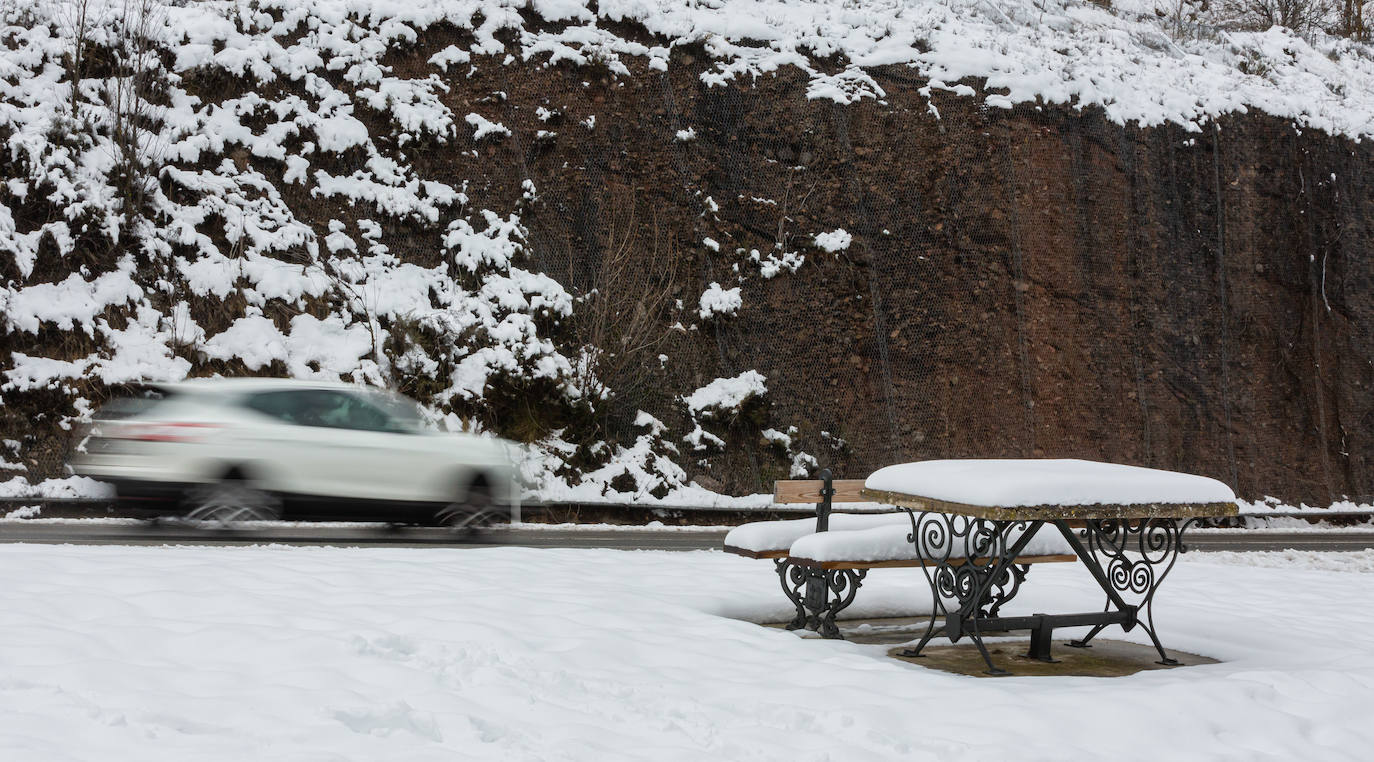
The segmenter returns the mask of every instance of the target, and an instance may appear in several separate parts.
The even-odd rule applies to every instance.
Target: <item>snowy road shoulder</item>
[[[1374,575],[1322,570],[1335,559],[1300,557],[1274,568],[1235,565],[1234,559],[1204,554],[1179,562],[1155,611],[1167,646],[1220,658],[1224,663],[1117,678],[1011,678],[987,681],[939,673],[887,659],[882,648],[811,639],[738,620],[784,620],[790,615],[769,564],[710,552],[498,549],[152,548],[16,545],[0,552],[0,757],[7,760],[430,759],[823,759],[982,759],[1014,752],[1018,759],[1062,759],[1110,748],[1118,759],[1323,755],[1327,759],[1359,759],[1374,739],[1364,709],[1374,697],[1374,614],[1361,607],[1321,606],[1323,600],[1374,600]],[[1036,568],[1015,607],[1018,612],[1097,609],[1095,586],[1076,564]],[[851,614],[863,617],[920,613],[924,584],[911,570],[879,570],[867,581]],[[1289,624],[1312,604],[1330,625],[1313,634]]]

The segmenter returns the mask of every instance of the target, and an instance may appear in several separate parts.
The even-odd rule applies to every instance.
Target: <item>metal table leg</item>
[[[993,663],[982,637],[984,621],[997,621],[998,610],[1017,593],[1026,575],[1026,566],[1014,564],[1016,558],[1039,530],[1043,522],[1011,521],[991,521],[964,516],[908,511],[913,526],[908,539],[913,543],[932,592],[932,618],[926,632],[915,647],[902,653],[907,656],[918,656],[936,632],[936,621],[945,620],[944,635],[954,642],[967,635],[979,650],[991,674],[1007,674]],[[947,599],[957,600],[958,608],[952,611],[944,604]],[[1013,528],[1022,530],[1013,542],[1008,540]]]
[[[1176,563],[1179,553],[1187,551],[1182,539],[1185,531],[1195,523],[1195,519],[1154,518],[1148,519],[1090,520],[1083,531],[1086,542],[1081,541],[1063,520],[1054,523],[1095,578],[1107,597],[1104,613],[1115,610],[1127,616],[1122,626],[1126,632],[1138,625],[1148,634],[1160,657],[1159,664],[1174,665],[1180,663],[1166,653],[1157,634],[1152,609],[1156,592]],[[1083,638],[1070,643],[1075,647],[1089,647],[1091,641],[1107,624],[1099,623]]]

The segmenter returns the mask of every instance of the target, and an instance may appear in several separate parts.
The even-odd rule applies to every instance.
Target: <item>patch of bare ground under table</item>
[[[1055,639],[1053,646],[1054,662],[1043,662],[1026,657],[1030,642],[1028,637],[996,637],[984,639],[994,663],[1014,676],[1062,676],[1123,677],[1147,671],[1220,663],[1215,658],[1169,649],[1170,656],[1179,661],[1179,665],[1168,666],[1160,664],[1158,654],[1151,645],[1104,638],[1094,639],[1090,648],[1076,648],[1069,646],[1070,639]],[[900,655],[919,640],[929,621],[923,617],[850,620],[839,623],[844,639],[854,644],[886,646],[888,656],[910,664],[951,673],[977,677],[988,677],[987,667],[975,645],[966,639],[957,644],[940,643],[938,639],[924,649],[920,657],[909,657]]]

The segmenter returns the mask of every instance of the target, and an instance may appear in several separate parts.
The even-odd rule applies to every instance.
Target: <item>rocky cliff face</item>
[[[937,97],[938,120],[903,71],[875,71],[887,102],[840,106],[804,100],[804,83],[783,78],[730,88],[701,88],[689,64],[656,87],[610,90],[597,110],[619,117],[627,132],[602,152],[618,181],[658,191],[650,205],[677,219],[681,294],[732,278],[738,250],[770,250],[780,229],[808,260],[795,274],[746,281],[739,314],[702,331],[681,385],[754,367],[767,377],[773,426],[797,425],[805,450],[850,475],[902,460],[947,457],[1083,457],[1189,471],[1218,477],[1249,497],[1273,495],[1321,503],[1374,492],[1369,458],[1374,429],[1374,348],[1368,147],[1259,115],[1225,118],[1199,133],[1168,126],[1144,128],[1111,124],[1099,113],[1047,108],[985,109],[969,98]],[[701,472],[735,490],[756,490],[781,474],[774,458],[744,450],[727,453]],[[808,235],[838,227],[851,234],[850,246],[834,254],[815,247]],[[692,143],[645,150],[680,123],[694,125]],[[719,201],[720,212],[700,217],[697,193]],[[723,242],[721,253],[690,244],[705,235]],[[562,86],[531,76],[533,93]]]
[[[354,61],[337,44],[386,27],[385,19],[358,20],[321,61],[295,55],[317,32],[262,32],[288,52],[260,56],[282,75],[266,78],[253,63],[179,63],[195,41],[169,45],[160,65],[173,94],[158,104],[163,136],[141,227],[109,233],[109,209],[74,218],[65,208],[85,165],[54,186],[46,171],[106,138],[100,118],[25,154],[35,122],[11,118],[0,132],[11,147],[1,199],[10,211],[3,435],[39,474],[67,444],[67,427],[113,390],[143,379],[219,373],[322,374],[400,386],[458,424],[482,426],[542,447],[537,475],[603,492],[669,494],[691,481],[728,494],[768,491],[771,480],[827,467],[851,477],[900,460],[948,457],[1083,457],[1190,471],[1223,479],[1249,499],[1268,495],[1323,504],[1374,494],[1374,277],[1369,145],[1254,111],[1198,124],[1141,126],[1101,108],[1011,101],[981,77],[945,83],[904,64],[863,68],[869,98],[817,98],[817,82],[853,71],[839,56],[722,79],[720,51],[690,40],[666,49],[643,26],[601,19],[607,35],[662,55],[508,58],[532,43],[476,15],[469,26],[434,20]],[[61,45],[26,63],[61,86]],[[226,31],[198,54],[224,56],[245,33]],[[754,378],[762,384],[719,388],[685,401],[717,379]],[[568,31],[528,14],[511,27]],[[253,24],[282,27],[284,13],[267,13]]]

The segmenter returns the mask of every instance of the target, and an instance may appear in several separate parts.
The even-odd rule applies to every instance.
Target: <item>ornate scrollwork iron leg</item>
[[[947,618],[948,614],[941,586],[937,581],[941,576],[936,572],[932,572],[932,563],[938,563],[939,550],[951,544],[951,528],[948,523],[929,519],[927,513],[905,509],[913,528],[906,540],[915,546],[918,559],[922,561],[921,569],[926,578],[932,597],[931,613],[927,628],[915,647],[903,650],[899,655],[910,658],[923,656],[922,651],[935,635],[937,622]],[[922,548],[935,549],[935,553],[922,553]]]
[[[794,564],[788,558],[779,558],[774,560],[777,573],[784,593],[793,604],[796,611],[794,619],[785,626],[787,630],[794,630],[806,627],[808,619],[803,592],[809,578],[808,569]]]
[[[797,609],[794,619],[786,625],[786,629],[793,630],[804,628],[815,631],[825,638],[843,639],[835,622],[837,615],[852,603],[867,573],[865,569],[848,569],[826,570],[801,566],[784,559],[775,559],[775,565],[784,593]]]
[[[979,615],[985,617],[996,617],[1001,607],[1014,598],[1029,572],[1029,564],[1014,564],[1004,568],[1004,572],[986,593],[979,604]],[[931,574],[927,571],[926,575],[932,591],[932,607],[930,619],[926,630],[915,647],[906,649],[899,654],[905,657],[920,657],[924,648],[935,635],[937,622],[947,619],[950,615],[942,597],[931,579]]]
[[[1086,543],[1080,543],[1065,526],[1061,530],[1090,567],[1108,598],[1104,611],[1115,607],[1130,614],[1130,618],[1122,627],[1127,631],[1138,625],[1148,634],[1160,657],[1159,664],[1174,665],[1180,663],[1168,655],[1158,637],[1153,618],[1153,603],[1156,592],[1176,563],[1178,554],[1187,551],[1182,539],[1185,531],[1195,523],[1194,519],[1155,518],[1151,519],[1120,519],[1089,521],[1082,533]],[[1078,647],[1088,647],[1091,641],[1106,625],[1097,625],[1084,637],[1070,644]]]
[[[979,617],[995,618],[1002,607],[1015,597],[1029,572],[1029,564],[1010,564],[1002,568],[1001,572],[991,584],[979,606]]]
[[[936,622],[943,617],[946,635],[954,643],[967,634],[981,652],[991,674],[1005,674],[992,663],[978,626],[979,619],[995,617],[1002,606],[1015,596],[1026,576],[1026,566],[1013,563],[1016,556],[1038,529],[1038,523],[994,521],[935,513],[907,511],[913,525],[907,541],[912,542],[932,592],[932,617],[926,632],[916,646],[903,652],[907,656],[918,656],[936,632]],[[958,604],[952,612],[945,602],[951,600]]]
[[[821,636],[827,638],[842,639],[842,635],[835,623],[835,617],[852,603],[867,573],[866,569],[825,570],[824,577],[825,588],[828,594],[819,615],[819,625],[816,629]]]

